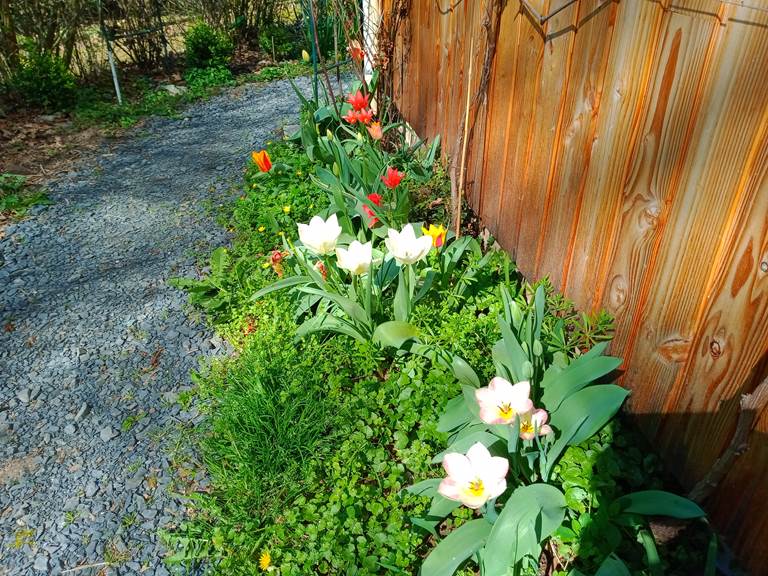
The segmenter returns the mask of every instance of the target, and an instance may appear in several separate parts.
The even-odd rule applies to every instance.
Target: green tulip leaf
[[[422,565],[420,573],[421,576],[452,576],[459,566],[482,547],[491,530],[492,526],[485,519],[476,519],[470,521],[451,532],[446,538],[439,543],[435,549],[431,552]]]
[[[546,484],[534,484],[517,488],[509,498],[494,524],[483,552],[483,576],[504,576],[524,558],[529,555],[538,560],[540,552],[540,544],[560,527],[565,516],[566,506],[565,498],[562,492],[553,486]]]
[[[384,347],[388,347],[401,348],[405,342],[414,339],[418,336],[418,329],[410,323],[395,320],[381,323],[374,331],[372,340]]]
[[[669,492],[656,490],[649,490],[631,493],[618,498],[616,502],[623,513],[656,516],[666,516],[679,519],[703,518],[707,514],[694,502],[686,498]]]
[[[557,410],[552,413],[551,424],[560,433],[573,431],[579,420],[585,419],[568,442],[568,445],[577,445],[589,438],[602,428],[618,411],[630,392],[616,385],[595,385],[582,389],[564,399]]]

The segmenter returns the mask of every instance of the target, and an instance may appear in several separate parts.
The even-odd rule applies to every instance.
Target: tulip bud
[[[340,170],[338,165],[335,161],[332,167],[333,174],[336,176],[339,176],[340,172]]]
[[[328,130],[327,128],[326,135],[329,140],[333,140],[333,132],[331,132],[329,128]]]
[[[543,348],[541,343],[540,340],[536,339],[533,343],[533,352],[535,356],[539,357],[541,356],[543,352]]]
[[[362,134],[358,132],[356,136],[357,141],[361,143],[362,143],[364,139]]]
[[[302,50],[302,58],[304,62],[309,62],[310,60],[310,55],[306,50]]]

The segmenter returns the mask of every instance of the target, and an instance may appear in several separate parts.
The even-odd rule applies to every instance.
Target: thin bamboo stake
[[[465,181],[466,163],[466,158],[468,143],[467,133],[468,133],[472,78],[474,45],[474,38],[470,38],[470,46],[469,55],[470,57],[468,70],[467,91],[464,120],[462,149],[459,180],[456,206],[454,208],[455,214],[454,229],[456,237],[459,238],[461,234],[462,200]]]

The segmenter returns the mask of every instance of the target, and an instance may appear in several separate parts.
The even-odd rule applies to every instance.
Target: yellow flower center
[[[470,482],[468,490],[472,495],[478,497],[484,495],[484,485],[481,479],[478,478]]]
[[[498,406],[499,415],[503,418],[506,419],[513,417],[514,413],[510,403],[505,403]]]
[[[532,434],[536,431],[532,422],[521,422],[520,425],[520,432],[526,434]]]

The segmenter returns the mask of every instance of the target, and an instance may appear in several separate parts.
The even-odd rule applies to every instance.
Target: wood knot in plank
[[[659,346],[658,351],[662,357],[666,359],[669,362],[684,362],[688,357],[691,347],[691,342],[689,339],[679,338],[670,338],[665,341]]]
[[[612,312],[615,312],[623,306],[627,298],[628,290],[627,281],[623,275],[620,274],[615,276],[611,281],[609,293],[609,306]]]

